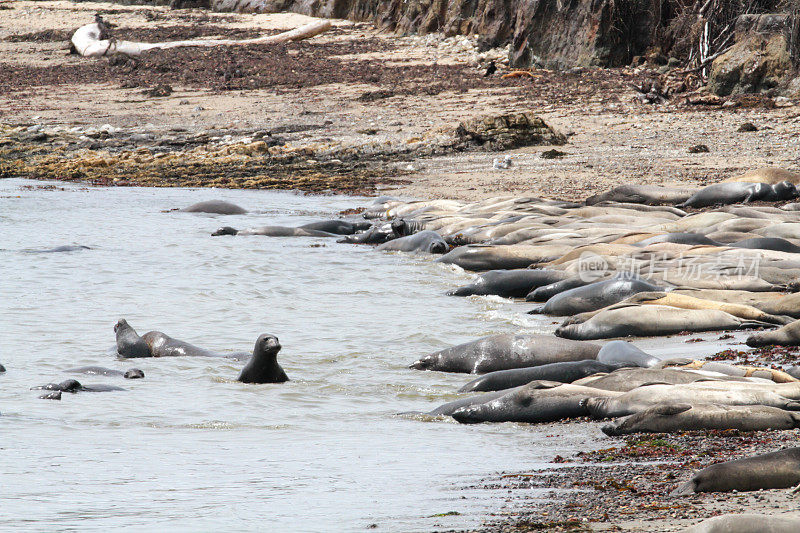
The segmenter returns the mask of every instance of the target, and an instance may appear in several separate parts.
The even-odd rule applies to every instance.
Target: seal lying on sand
[[[585,405],[585,400],[590,397],[612,397],[620,394],[581,386],[544,381],[534,381],[494,400],[457,409],[452,415],[460,423],[497,422],[522,422],[531,423],[550,422],[587,415],[588,411]]]
[[[521,245],[471,245],[455,248],[437,260],[439,262],[456,265],[466,270],[477,271],[483,271],[499,269],[515,269],[526,268],[532,265],[555,260],[571,250],[572,246],[560,244],[552,244],[539,246]]]
[[[246,383],[282,383],[288,381],[289,379],[282,368],[277,361],[277,355],[281,348],[278,338],[272,335],[264,334],[257,339],[255,344],[252,356],[241,372],[237,379],[238,381]]]
[[[378,246],[377,249],[383,251],[422,252],[441,254],[448,252],[449,246],[439,234],[433,231],[426,230],[415,234],[391,240]]]
[[[158,357],[191,356],[226,357],[238,359],[249,358],[250,354],[242,352],[237,352],[229,354],[217,354],[182,341],[174,339],[159,331],[151,331],[140,337],[125,319],[120,319],[114,327],[116,338],[117,350],[120,357],[127,358]]]
[[[522,298],[536,288],[541,286],[550,284],[566,278],[568,274],[558,271],[539,269],[515,269],[513,270],[491,270],[480,275],[472,283],[450,291],[446,294],[453,296],[488,295],[494,295],[511,298],[515,297]]]
[[[598,344],[566,340],[546,335],[523,335],[501,334],[483,338],[448,348],[428,355],[413,363],[410,368],[421,370],[434,370],[450,372],[475,373],[483,373],[507,369],[535,366],[558,362],[594,359],[601,348]]]
[[[497,371],[488,373],[469,382],[460,388],[458,392],[483,391],[494,391],[508,389],[530,383],[536,380],[569,383],[585,377],[600,373],[608,373],[619,368],[625,364],[607,364],[592,360],[552,363],[538,366]]]
[[[229,202],[217,200],[199,202],[179,210],[182,212],[203,213],[229,215],[248,213],[247,211],[239,206]]]
[[[800,516],[784,516],[749,514],[726,514],[705,520],[683,531],[683,533],[796,533],[800,530]]]
[[[696,191],[696,189],[684,189],[663,187],[652,185],[622,185],[605,192],[590,197],[586,199],[586,205],[592,205],[606,201],[623,202],[653,205],[663,204],[674,205],[688,200]]]
[[[696,193],[685,202],[676,207],[705,207],[715,205],[723,205],[761,200],[773,201],[791,199],[797,197],[797,190],[790,182],[783,182],[773,185],[764,183],[726,182],[707,186]]]
[[[785,430],[800,427],[800,413],[766,406],[755,405],[739,406],[703,404],[661,404],[632,415],[622,418],[602,427],[602,431],[607,435],[614,436],[636,433],[671,433],[698,430],[729,430],[733,429],[745,431]]]
[[[672,492],[670,496],[683,496],[701,492],[753,491],[764,489],[775,489],[790,488],[800,483],[800,446],[753,457],[745,458],[714,464],[695,473],[689,481],[681,485]]]
[[[628,366],[635,366],[648,368],[660,363],[660,359],[645,352],[633,345],[625,341],[617,340],[606,343],[601,349],[597,356],[597,361],[611,365],[618,364]]]
[[[685,331],[705,331],[728,330],[761,327],[774,327],[774,325],[764,322],[741,319],[723,311],[708,309],[696,310],[657,305],[633,305],[602,311],[583,323],[563,325],[554,332],[558,337],[577,340],[589,340],[633,336],[639,337],[672,335]]]
[[[684,370],[651,368],[622,368],[606,374],[584,377],[572,383],[599,389],[621,392],[628,392],[641,386],[655,383],[664,384],[674,384],[690,383],[701,381],[707,381],[713,379],[703,374]]]
[[[458,409],[487,402],[505,395],[519,387],[512,389],[488,392],[483,394],[462,398],[443,404],[426,414],[430,416],[450,416]]]
[[[64,371],[68,373],[73,373],[91,375],[116,376],[121,376],[127,379],[137,379],[144,378],[144,373],[142,370],[135,368],[128,369],[127,371],[122,371],[96,366],[88,366],[84,367],[72,368]]]
[[[253,235],[277,237],[337,237],[335,234],[317,230],[296,227],[268,226],[243,230],[238,230],[229,226],[225,226],[215,231],[211,236],[234,235],[243,235],[241,236]]]
[[[543,314],[557,316],[570,316],[580,313],[594,311],[618,303],[635,294],[642,292],[661,291],[660,287],[637,278],[616,278],[608,280],[596,282],[581,287],[577,287],[560,293],[547,300],[546,305],[530,310],[529,314]]]
[[[746,344],[751,347],[757,347],[769,345],[776,345],[793,346],[800,345],[800,320],[797,320],[787,325],[772,331],[763,331],[750,336],[746,341]]]

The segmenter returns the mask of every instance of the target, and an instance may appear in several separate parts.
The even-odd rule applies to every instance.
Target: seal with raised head
[[[783,489],[793,487],[800,484],[800,447],[795,447],[761,455],[718,463],[707,467],[694,474],[690,480],[676,488],[670,496],[683,496],[701,492],[754,491],[764,489]]]
[[[136,332],[124,319],[120,319],[114,327],[116,337],[117,351],[120,357],[127,358],[160,357],[189,356],[224,357],[239,359],[251,357],[249,353],[239,352],[228,354],[218,354],[179,340],[174,339],[159,331],[151,331],[140,336]]]
[[[764,331],[754,334],[747,338],[746,344],[751,347],[757,347],[769,345],[774,345],[793,346],[800,345],[800,320],[795,320],[789,324],[772,331]]]
[[[144,378],[144,373],[141,369],[133,368],[123,371],[96,366],[87,366],[83,367],[78,367],[65,370],[65,372],[70,373],[92,375],[115,376],[120,376],[126,379],[139,379]]]
[[[198,202],[180,210],[182,212],[217,214],[227,215],[242,214],[247,213],[246,210],[235,204],[220,200],[212,200]]]
[[[474,373],[484,373],[500,370],[536,366],[558,362],[594,359],[601,348],[599,344],[561,339],[548,335],[523,335],[501,334],[482,338],[432,353],[413,363],[410,368],[421,370],[435,370],[449,372]]]
[[[241,372],[237,379],[238,381],[246,383],[282,383],[288,381],[289,379],[282,368],[277,361],[277,355],[281,348],[278,338],[272,335],[262,334],[257,340],[255,344],[252,356]]]
[[[684,404],[669,403],[654,406],[632,415],[622,418],[602,427],[602,431],[607,435],[614,436],[638,433],[670,433],[700,430],[728,430],[751,431],[786,430],[800,427],[800,413],[767,406],[755,405],[740,406],[704,404]]]
[[[69,379],[59,383],[52,383],[42,386],[32,387],[31,390],[45,390],[52,391],[76,393],[80,391],[94,392],[123,391],[127,389],[110,385],[99,384],[85,385],[73,379]]]
[[[494,295],[511,298],[515,297],[522,298],[539,286],[547,285],[564,279],[569,275],[561,271],[541,269],[515,269],[513,270],[491,270],[480,275],[470,284],[451,290],[447,294],[453,296],[488,295]]]
[[[383,251],[422,252],[437,254],[443,254],[448,251],[449,246],[441,236],[434,231],[429,230],[425,230],[414,234],[398,238],[379,245],[377,249]]]
[[[469,382],[460,388],[458,392],[483,391],[493,391],[502,390],[524,385],[537,380],[571,383],[579,379],[596,374],[611,372],[625,365],[603,363],[593,360],[552,363],[538,366],[496,371],[485,374]]]

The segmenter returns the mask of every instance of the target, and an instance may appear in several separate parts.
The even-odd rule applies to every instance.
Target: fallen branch
[[[70,40],[78,54],[85,57],[97,57],[115,54],[121,54],[136,56],[147,50],[156,49],[164,49],[189,46],[199,46],[203,47],[237,45],[264,44],[273,44],[306,39],[320,34],[331,28],[331,23],[327,21],[318,21],[277,35],[241,40],[232,40],[224,39],[172,41],[157,43],[134,42],[111,39],[101,39],[102,29],[98,23],[91,23],[77,29]]]
[[[697,66],[692,68],[681,71],[682,74],[687,74],[699,71],[709,65],[715,59],[727,51],[732,47],[728,47],[708,57],[702,62]]]

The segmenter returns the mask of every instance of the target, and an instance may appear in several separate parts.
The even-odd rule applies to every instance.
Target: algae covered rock
[[[526,146],[549,144],[560,145],[566,143],[566,137],[549,126],[539,117],[529,112],[520,112],[495,115],[483,115],[461,122],[455,131],[456,143],[466,149],[471,147],[494,151],[501,151]]]

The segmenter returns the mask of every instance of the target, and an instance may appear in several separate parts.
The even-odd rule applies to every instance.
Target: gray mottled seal
[[[486,392],[488,393],[458,399],[441,405],[426,414],[430,416],[450,416],[457,410],[463,407],[484,403],[502,396],[510,392],[510,390],[499,390],[501,391]]]
[[[225,226],[212,233],[212,236],[235,235],[241,235],[243,236],[254,235],[276,237],[335,237],[338,235],[322,231],[310,229],[305,229],[297,227],[267,226],[243,230],[238,230],[229,226]]]
[[[607,343],[603,346],[597,356],[597,361],[607,364],[623,364],[647,368],[652,367],[660,362],[660,359],[645,352],[630,343],[620,340],[615,340]]]
[[[248,213],[247,211],[239,206],[232,203],[220,200],[212,200],[199,202],[180,210],[182,212],[203,213],[229,215]]]
[[[570,383],[579,379],[599,373],[606,373],[618,369],[622,365],[612,364],[606,364],[593,360],[552,363],[538,366],[496,371],[488,373],[469,382],[460,388],[458,392],[483,391],[494,391],[508,389],[539,380]]]
[[[694,194],[686,202],[676,205],[680,208],[685,207],[704,207],[716,205],[724,205],[738,203],[745,203],[758,200],[766,199],[777,198],[776,192],[773,186],[763,183],[729,182],[724,182],[707,186]]]
[[[59,383],[52,383],[42,386],[34,387],[30,390],[43,390],[65,392],[75,393],[81,391],[94,392],[123,391],[127,389],[110,385],[99,384],[85,385],[73,379],[69,379]]]
[[[351,235],[357,232],[366,230],[372,226],[371,222],[363,221],[331,220],[326,220],[300,225],[300,229],[320,231],[338,235]]]
[[[376,224],[364,231],[351,235],[347,235],[336,242],[343,243],[368,244],[381,244],[393,238],[398,237],[392,228],[391,224],[387,223],[383,224]]]
[[[514,270],[492,270],[479,275],[472,283],[450,291],[446,294],[453,296],[488,295],[495,295],[505,297],[524,297],[536,288],[562,280],[567,277],[566,273],[559,271],[539,269],[516,269]]]
[[[770,250],[792,253],[800,253],[800,247],[783,238],[769,237],[762,237],[758,238],[752,238],[729,244],[728,246],[739,248],[753,249]]]
[[[772,331],[764,331],[754,334],[747,338],[746,344],[751,347],[757,347],[769,345],[778,345],[791,346],[800,345],[800,319],[796,321]]]
[[[526,296],[526,301],[537,302],[545,302],[554,296],[563,292],[579,287],[585,286],[598,281],[578,276],[569,277],[569,278],[546,285],[535,289]]]
[[[784,516],[749,514],[726,514],[705,520],[683,531],[683,533],[797,533],[800,529],[800,516]]]
[[[555,334],[563,338],[579,340],[588,340],[632,336],[642,337],[671,335],[686,331],[707,331],[728,330],[759,327],[775,327],[771,324],[752,320],[745,320],[722,311],[711,309],[684,309],[658,305],[633,305],[601,311],[583,323],[565,325],[557,328]]]
[[[741,406],[702,404],[661,404],[613,422],[602,427],[602,431],[609,436],[625,435],[635,433],[668,433],[698,430],[729,430],[733,429],[745,431],[785,430],[800,427],[800,413],[772,407],[756,405]]]
[[[615,278],[608,280],[600,281],[565,291],[555,295],[542,306],[529,311],[530,315],[538,313],[556,316],[570,316],[580,313],[594,311],[620,302],[633,295],[641,292],[660,291],[660,287],[637,278]]]
[[[282,368],[277,361],[277,355],[281,348],[278,338],[272,335],[262,334],[257,340],[255,344],[252,356],[241,372],[237,379],[238,381],[246,383],[282,383],[288,381],[289,379]]]
[[[705,468],[694,474],[689,481],[681,485],[672,492],[670,496],[683,496],[701,492],[751,491],[765,489],[775,489],[790,488],[800,483],[800,447],[795,447],[757,456],[718,463]]]
[[[557,362],[586,360],[595,358],[600,349],[598,344],[560,339],[547,335],[523,335],[501,334],[483,338],[448,348],[428,355],[413,363],[410,368],[421,370],[432,370],[467,373],[485,373],[499,370],[535,366]]]
[[[377,249],[383,251],[422,252],[438,254],[443,254],[448,251],[449,246],[439,234],[434,231],[426,230],[414,234],[398,238],[379,245]]]
[[[571,250],[572,246],[560,244],[554,245],[543,245],[535,246],[519,244],[515,245],[471,245],[455,248],[437,260],[439,262],[456,265],[466,270],[475,271],[485,271],[499,269],[517,269],[526,268],[532,265],[555,260]]]
[[[533,423],[550,422],[587,415],[588,411],[585,405],[585,400],[590,397],[612,397],[620,394],[607,391],[602,391],[588,387],[544,381],[534,381],[493,400],[456,409],[451,416],[461,423],[500,422],[518,422]]]
[[[120,376],[126,379],[139,379],[144,378],[144,372],[141,370],[136,368],[132,368],[125,371],[121,371],[97,366],[88,366],[84,367],[73,368],[65,370],[65,372],[70,373],[92,375],[115,376]]]
[[[655,383],[672,385],[712,380],[706,375],[700,373],[677,369],[643,368],[621,368],[606,374],[586,377],[576,381],[573,384],[586,386],[599,389],[621,392],[628,392],[641,386]]]
[[[174,339],[159,331],[151,331],[140,337],[125,319],[120,319],[114,327],[116,337],[117,351],[120,357],[127,358],[158,357],[191,356],[226,357],[239,359],[244,358],[249,358],[250,354],[240,352],[228,354],[217,354],[182,341]]]

